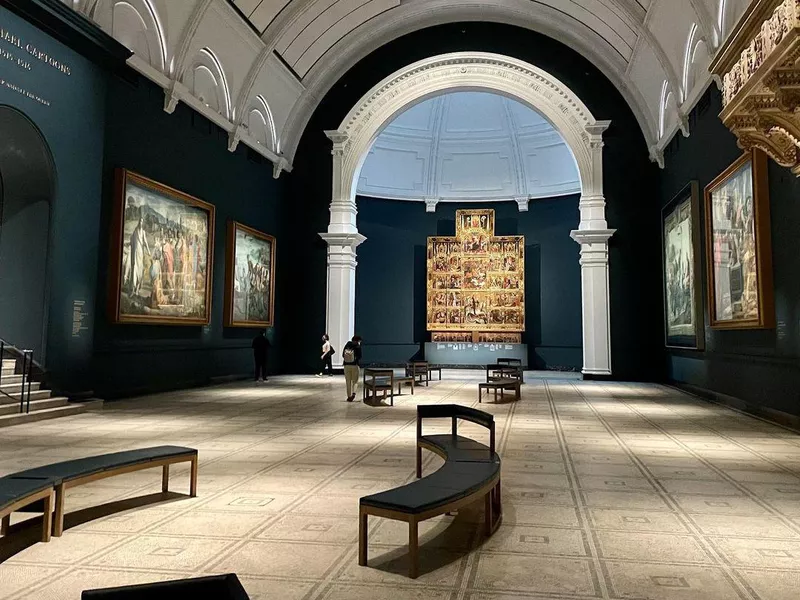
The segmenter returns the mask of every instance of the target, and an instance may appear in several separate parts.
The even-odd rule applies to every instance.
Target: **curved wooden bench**
[[[11,514],[34,503],[43,501],[43,510],[42,543],[50,540],[52,524],[52,505],[53,485],[52,481],[39,479],[16,479],[12,476],[0,477],[0,535],[4,536],[8,534],[11,522]]]
[[[432,451],[445,459],[445,464],[434,473],[400,487],[361,498],[359,520],[359,564],[366,567],[368,559],[368,515],[409,522],[410,578],[416,578],[418,574],[418,523],[436,516],[457,510],[481,497],[485,497],[485,523],[487,535],[491,535],[503,520],[500,487],[500,459],[495,450],[495,427],[493,415],[460,405],[417,406],[416,474],[419,479],[422,474],[422,448]],[[488,427],[490,440],[488,447],[478,441],[457,435],[458,420],[465,420]],[[452,420],[451,434],[422,436],[422,424],[424,418],[448,418]]]
[[[177,446],[159,446],[82,458],[33,468],[6,476],[1,481],[8,481],[9,490],[14,484],[22,490],[26,481],[32,486],[39,485],[41,490],[48,489],[55,492],[55,517],[53,525],[53,535],[57,537],[63,533],[65,490],[69,488],[106,478],[145,469],[158,467],[162,467],[162,491],[167,493],[169,480],[169,466],[176,463],[191,462],[190,495],[196,497],[198,450]],[[10,524],[10,512],[3,511],[3,531],[7,531]],[[45,500],[45,521],[49,520],[50,511],[48,507],[49,494]],[[0,484],[0,496],[3,492],[3,488]],[[11,506],[25,506],[18,503]],[[26,499],[20,496],[19,502]]]

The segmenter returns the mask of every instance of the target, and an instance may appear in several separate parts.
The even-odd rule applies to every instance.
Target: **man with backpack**
[[[355,335],[352,340],[347,342],[344,348],[342,356],[347,390],[347,401],[352,402],[355,398],[357,391],[360,374],[360,362],[362,357],[361,342],[361,336]]]

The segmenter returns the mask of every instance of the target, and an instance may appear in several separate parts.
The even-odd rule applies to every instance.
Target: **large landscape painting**
[[[232,221],[228,228],[227,252],[226,301],[226,325],[236,327],[267,327],[273,325],[274,297],[275,241],[273,237]]]
[[[678,194],[665,208],[663,214],[663,244],[666,344],[670,347],[683,347],[701,349],[704,345],[702,304],[699,297],[701,293],[699,255],[699,195],[697,182],[693,182]]]
[[[210,317],[211,263],[213,240],[214,206],[126,170],[118,170],[117,175],[118,194],[112,244],[112,261],[113,287],[111,301],[112,316],[116,322],[178,324],[208,324]]]
[[[707,247],[709,268],[709,304],[712,326],[724,328],[760,328],[769,327],[773,318],[772,295],[771,251],[769,233],[769,206],[767,197],[766,158],[761,152],[754,152],[744,156],[706,188]]]

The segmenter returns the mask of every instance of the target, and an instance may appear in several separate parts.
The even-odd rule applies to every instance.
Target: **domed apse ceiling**
[[[455,92],[426,100],[399,114],[376,139],[362,167],[357,186],[358,195],[399,200],[476,201],[501,201],[551,197],[580,192],[580,182],[576,164],[570,150],[554,127],[536,111],[514,100],[495,94],[480,92]]]

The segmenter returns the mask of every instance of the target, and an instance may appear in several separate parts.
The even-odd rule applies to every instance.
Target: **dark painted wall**
[[[430,336],[426,329],[426,245],[428,235],[455,235],[455,211],[460,208],[493,208],[496,212],[495,235],[524,235],[526,250],[526,330],[522,340],[529,345],[529,365],[536,368],[580,368],[582,364],[581,304],[579,246],[568,236],[577,221],[579,196],[574,196],[532,201],[528,212],[520,213],[515,202],[476,204],[440,203],[435,213],[426,213],[424,203],[358,197],[359,231],[368,238],[358,249],[358,267],[356,287],[356,330],[364,339],[364,359],[369,362],[390,363],[404,362],[419,352]],[[391,307],[391,316],[387,318],[387,307]]]
[[[281,205],[285,204],[286,177],[274,180],[270,163],[242,145],[233,154],[227,150],[227,133],[181,103],[172,115],[163,111],[164,91],[142,77],[135,86],[117,79],[109,84],[103,175],[102,233],[97,241],[103,253],[99,266],[98,306],[105,307],[110,277],[106,253],[109,243],[114,171],[118,167],[126,168],[216,205],[216,218],[211,323],[208,327],[151,325],[111,324],[105,311],[97,310],[94,372],[97,390],[104,397],[204,383],[213,378],[248,373],[252,370],[251,340],[258,330],[223,327],[226,227],[230,219],[277,236],[277,273],[289,270],[291,261],[284,249],[287,237],[279,226]],[[279,314],[286,297],[277,286],[275,311]],[[271,370],[278,370],[279,352],[274,346],[270,359]],[[282,320],[279,316],[270,337],[277,339]]]
[[[52,205],[49,268],[42,271],[39,260],[33,267],[23,262],[14,262],[14,267],[26,269],[26,275],[36,280],[35,288],[48,290],[49,304],[46,365],[65,386],[76,387],[87,385],[92,352],[92,326],[73,337],[73,300],[83,301],[85,311],[94,316],[101,189],[100,176],[103,157],[103,133],[105,109],[105,74],[88,61],[5,9],[0,8],[0,26],[22,40],[19,45],[0,40],[0,48],[13,57],[0,59],[0,104],[15,107],[27,116],[40,131],[52,153],[57,176],[55,198]],[[34,58],[25,49],[29,43],[70,67],[69,75]],[[41,236],[42,218],[18,223],[21,229],[34,227],[24,235]],[[3,286],[9,280],[0,273],[0,294],[12,293]],[[30,68],[20,66],[16,59],[24,60]],[[49,104],[32,99],[31,95],[37,96]],[[22,333],[27,339],[36,332]],[[0,142],[5,138],[0,131]]]
[[[411,62],[442,53],[469,50],[497,52],[525,60],[553,74],[580,96],[597,119],[612,119],[612,125],[605,137],[604,162],[605,190],[609,226],[618,230],[611,243],[610,258],[612,357],[615,376],[627,379],[651,379],[663,377],[663,346],[660,316],[662,303],[660,273],[660,242],[657,235],[659,208],[656,202],[646,202],[647,195],[656,185],[656,168],[649,162],[647,147],[635,118],[618,91],[593,65],[562,43],[521,28],[491,23],[465,23],[440,26],[418,31],[387,44],[356,64],[327,94],[306,129],[295,158],[291,181],[292,197],[290,218],[292,225],[291,250],[298,263],[304,265],[304,278],[287,293],[287,318],[293,330],[287,351],[293,355],[298,370],[310,371],[317,368],[317,340],[325,325],[326,247],[317,234],[327,229],[331,196],[331,147],[323,130],[337,128],[349,109],[378,81]],[[384,297],[382,304],[388,320],[395,318],[395,306]],[[578,221],[577,215],[562,228],[574,228]]]
[[[800,416],[800,280],[800,254],[797,250],[798,232],[800,228],[800,181],[786,169],[769,160],[770,208],[775,301],[777,329],[771,330],[720,331],[706,327],[706,352],[671,351],[668,357],[669,377],[675,381],[686,383],[736,397],[751,403]],[[689,180],[699,180],[701,190],[741,154],[734,137],[720,121],[721,99],[719,91],[713,85],[690,116],[691,137],[676,136],[665,153],[666,168],[660,176],[661,204],[666,204]],[[702,289],[706,326],[709,320],[707,305],[709,291]],[[703,260],[703,279],[705,283],[707,265]]]

